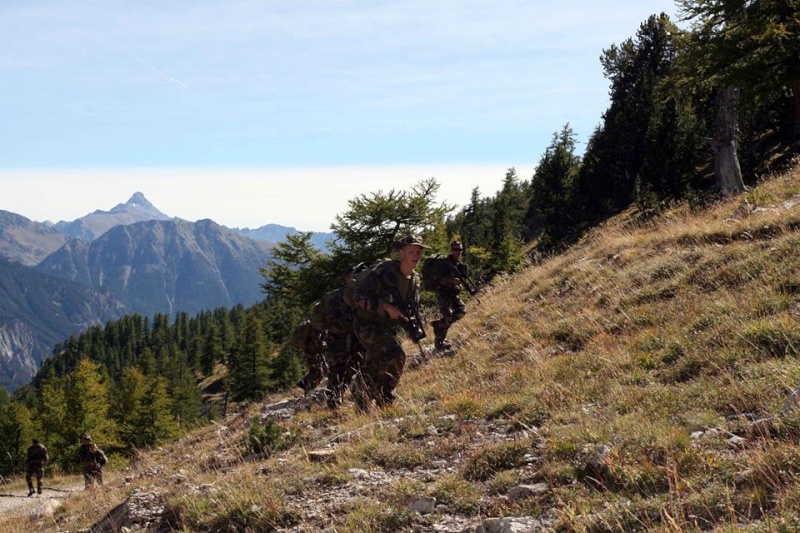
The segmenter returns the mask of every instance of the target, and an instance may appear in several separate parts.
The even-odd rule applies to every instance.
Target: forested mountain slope
[[[86,287],[78,283],[47,276],[25,266],[0,258],[0,385],[11,390],[29,381],[44,359],[51,355],[54,345],[75,332],[94,324],[101,324],[105,321],[123,316],[129,310],[113,295]]]
[[[786,397],[800,384],[799,342],[800,275],[800,172],[795,171],[699,212],[680,207],[647,221],[628,211],[591,232],[565,253],[549,257],[493,284],[470,303],[468,316],[452,328],[459,355],[405,371],[392,408],[360,414],[349,402],[335,413],[296,391],[237,406],[223,421],[196,431],[171,445],[140,455],[132,470],[111,479],[103,496],[77,496],[59,520],[87,527],[135,492],[152,494],[166,509],[157,520],[177,530],[378,531],[473,531],[481,524],[486,530],[565,531],[725,530],[788,531],[798,528],[800,413]],[[55,531],[57,526],[42,523],[43,531]]]

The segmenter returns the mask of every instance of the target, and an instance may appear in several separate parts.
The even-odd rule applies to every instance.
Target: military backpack
[[[421,281],[423,289],[431,291],[436,290],[436,282],[449,271],[446,262],[450,256],[439,253],[427,257],[423,260],[421,272]]]
[[[346,305],[355,310],[355,289],[356,285],[378,266],[387,261],[391,261],[391,259],[383,258],[377,260],[361,262],[353,267],[353,274],[351,279],[347,284],[343,293],[342,298]]]
[[[318,342],[317,337],[318,335],[312,326],[310,320],[305,320],[298,325],[293,332],[290,340],[290,344],[292,348],[298,351],[309,353],[312,353],[316,350]]]

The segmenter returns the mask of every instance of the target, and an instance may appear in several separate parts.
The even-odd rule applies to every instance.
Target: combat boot
[[[452,344],[445,339],[437,340],[439,339],[437,339],[434,344],[435,348],[442,351],[446,350],[450,350],[452,348]]]
[[[28,495],[28,497],[29,497],[35,494],[35,492],[33,488],[30,488]]]

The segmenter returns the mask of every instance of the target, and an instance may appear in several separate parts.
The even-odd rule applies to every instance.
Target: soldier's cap
[[[461,242],[459,241],[453,241],[450,246],[451,250],[463,250],[463,247]]]
[[[87,440],[92,441],[91,436],[85,433],[81,435],[81,440]]]
[[[428,248],[428,246],[425,246],[421,237],[414,235],[408,235],[395,242],[395,248],[400,249],[408,245],[418,246],[422,248]]]

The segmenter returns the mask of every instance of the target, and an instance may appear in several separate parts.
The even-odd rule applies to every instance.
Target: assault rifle
[[[453,273],[457,277],[461,280],[465,288],[469,295],[477,300],[480,305],[481,302],[477,295],[478,289],[472,281],[467,273],[463,272],[450,260],[443,261]]]
[[[428,358],[422,346],[420,341],[427,336],[423,326],[423,322],[417,305],[413,302],[407,302],[399,297],[399,293],[393,296],[397,297],[397,303],[393,302],[404,314],[406,318],[404,322],[404,328],[413,342],[418,346],[421,358],[423,362],[427,362]]]

